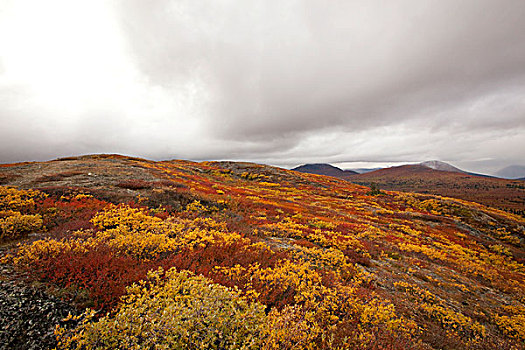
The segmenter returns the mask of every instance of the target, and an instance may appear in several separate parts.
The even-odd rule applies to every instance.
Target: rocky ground
[[[30,287],[21,285],[11,282],[0,281],[0,349],[50,349],[56,347],[56,341],[54,333],[55,327],[64,323],[62,320],[70,313],[75,314],[76,310],[71,306],[64,302],[51,296],[40,290]]]
[[[52,349],[57,345],[54,331],[57,324],[62,326],[67,322],[61,321],[70,314],[77,315],[78,311],[71,305],[50,295],[43,290],[28,284],[10,268],[5,265],[0,265],[0,350],[7,350],[35,350]]]

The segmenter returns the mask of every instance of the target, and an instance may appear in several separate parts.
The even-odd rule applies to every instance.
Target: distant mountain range
[[[343,170],[339,168],[329,164],[323,163],[319,163],[317,164],[308,164],[302,165],[292,169],[292,170],[300,172],[321,175],[343,178],[349,175],[355,175],[359,173],[351,170]]]
[[[371,172],[373,171],[383,169],[381,168],[357,168],[355,169],[349,169],[359,174]]]
[[[327,163],[317,163],[313,164],[305,164],[292,169],[291,170],[307,173],[321,175],[329,176],[347,179],[349,175],[356,175],[375,172],[376,171],[387,169],[393,169],[391,168],[364,168],[345,170]],[[416,164],[423,167],[441,171],[445,171],[463,173],[465,172],[447,163],[435,160],[418,163]],[[471,175],[477,175],[476,173]]]
[[[476,202],[523,215],[523,204],[525,197],[525,185],[522,179],[508,180],[480,174],[466,172],[447,163],[436,161],[428,161],[423,163],[384,168],[364,173],[357,173],[353,171],[346,171],[328,164],[309,164],[298,167],[292,170],[322,175],[332,176],[361,185],[370,186],[373,182],[379,189],[386,190],[425,193],[458,198]]]
[[[512,165],[499,170],[496,174],[497,176],[502,178],[511,179],[516,179],[525,180],[525,166],[517,165]]]
[[[464,171],[448,163],[436,160],[432,160],[414,164],[431,169],[441,171],[453,172],[483,177],[494,178],[498,177],[506,179],[525,180],[525,166],[509,166],[497,172],[496,176],[487,175],[478,173]],[[346,179],[350,175],[355,175],[369,173],[385,169],[397,168],[398,167],[384,168],[367,168],[345,169],[345,170],[327,163],[317,163],[313,164],[305,164],[292,169],[291,170],[307,173],[336,177]]]

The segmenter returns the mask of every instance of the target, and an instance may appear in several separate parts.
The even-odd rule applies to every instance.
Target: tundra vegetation
[[[1,260],[86,311],[79,316],[70,316],[76,327],[61,326],[56,329],[58,349],[108,349],[112,348],[199,349],[523,349],[525,345],[525,218],[464,200],[429,195],[384,191],[378,196],[368,188],[329,177],[298,173],[255,164],[175,161],[157,162],[113,156],[87,159],[103,167],[106,162],[121,162],[123,170],[136,166],[153,175],[154,180],[128,179],[106,185],[103,190],[84,186],[61,185],[62,177],[52,183],[33,182],[34,189],[0,186],[0,232],[3,242],[19,241]],[[133,200],[109,201],[113,193],[123,193]]]

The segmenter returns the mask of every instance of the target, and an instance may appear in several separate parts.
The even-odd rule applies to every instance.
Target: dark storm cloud
[[[0,118],[5,128],[0,131],[1,161],[39,159],[74,153],[117,152],[154,158],[237,159],[288,166],[308,162],[349,162],[356,161],[387,162],[441,159],[476,170],[491,171],[503,164],[522,163],[525,140],[525,4],[523,0],[495,0],[435,1],[413,0],[387,1],[261,1],[125,0],[110,3],[95,1],[76,15],[91,14],[97,26],[78,27],[72,36],[45,46],[44,56],[30,48],[49,38],[59,37],[78,21],[64,11],[64,26],[41,37],[31,32],[9,47],[19,55],[0,55]],[[35,60],[19,66],[14,63],[35,53]],[[76,42],[77,56],[64,48]],[[92,68],[74,79],[70,78],[86,68]],[[93,33],[102,25],[104,29],[95,37]],[[22,22],[18,31],[26,30]]]
[[[311,1],[248,2],[239,3],[219,2],[205,4],[192,1],[156,1],[155,6],[139,1],[122,3],[120,13],[129,37],[129,44],[141,68],[155,83],[169,86],[179,79],[198,79],[210,89],[212,97],[209,106],[208,125],[224,138],[264,138],[274,135],[289,136],[293,133],[337,126],[351,130],[394,124],[407,119],[427,118],[432,122],[439,117],[441,106],[445,112],[455,105],[474,103],[483,95],[497,93],[507,85],[522,85],[525,75],[525,3],[521,1],[449,1],[337,1],[328,3]],[[514,110],[500,117],[515,119]],[[427,117],[421,113],[430,109],[437,110]]]

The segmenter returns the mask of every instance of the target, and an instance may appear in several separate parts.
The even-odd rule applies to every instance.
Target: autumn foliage
[[[36,206],[35,200],[45,196],[39,192],[30,190],[24,191],[17,190],[13,188],[0,187],[0,242],[19,238],[27,234],[41,229],[43,225],[43,221],[41,215],[33,213]]]
[[[158,183],[148,181],[148,187],[115,184],[115,188],[137,191],[136,202],[116,205],[81,193],[62,197],[48,196],[41,192],[2,188],[2,220],[18,214],[33,217],[33,226],[2,226],[3,237],[12,237],[41,229],[43,236],[16,248],[3,260],[35,279],[51,285],[82,308],[90,307],[77,330],[57,329],[61,348],[150,348],[154,343],[156,348],[267,349],[521,349],[525,341],[525,261],[523,218],[488,207],[456,199],[407,193],[385,192],[379,196],[371,195],[366,188],[325,177],[294,173],[256,165],[233,166],[229,163],[152,162],[129,160],[161,176]],[[145,194],[170,201],[153,206]]]

